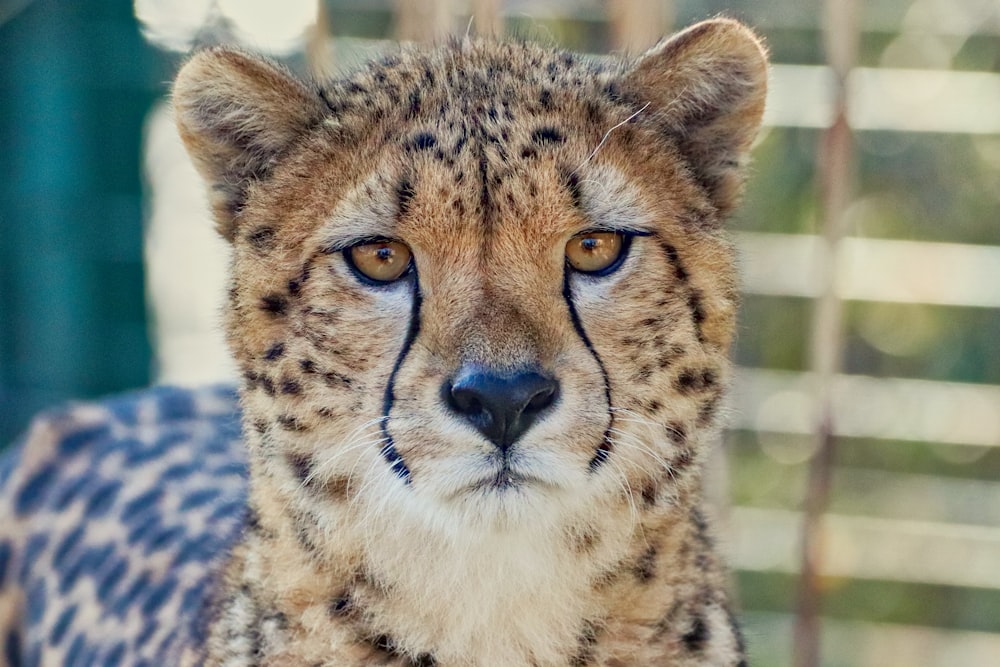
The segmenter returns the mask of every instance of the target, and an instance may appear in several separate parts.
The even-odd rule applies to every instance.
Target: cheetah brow
[[[640,114],[651,104],[648,101],[646,104],[626,118],[613,126],[607,130],[598,144],[593,150],[571,173],[576,173],[592,159],[593,159],[609,138],[612,132],[626,124],[635,118]]]

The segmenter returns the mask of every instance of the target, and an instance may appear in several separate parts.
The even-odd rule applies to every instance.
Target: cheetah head
[[[213,48],[193,56],[178,76],[173,101],[182,138],[207,184],[219,230],[234,248],[227,326],[229,343],[243,373],[243,400],[255,488],[266,486],[301,514],[353,506],[365,514],[440,526],[560,525],[611,509],[668,508],[697,484],[699,467],[727,380],[737,294],[731,249],[719,226],[739,198],[744,160],[761,118],[766,86],[766,59],[757,38],[734,21],[714,20],[690,28],[633,61],[587,58],[528,45],[459,41],[432,50],[402,49],[338,82],[304,84],[277,66],[237,50]]]

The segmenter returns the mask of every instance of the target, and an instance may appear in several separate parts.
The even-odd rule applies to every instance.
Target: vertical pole
[[[815,437],[815,452],[810,462],[809,481],[804,502],[802,556],[794,635],[793,660],[794,667],[817,667],[820,663],[820,617],[821,598],[820,583],[823,549],[823,516],[828,505],[836,448],[832,385],[841,364],[843,340],[843,305],[836,292],[836,272],[843,239],[845,235],[845,211],[850,201],[853,181],[853,140],[848,118],[848,78],[858,55],[857,0],[825,0],[823,17],[824,45],[834,84],[833,117],[830,127],[824,132],[817,155],[817,178],[821,198],[823,254],[822,277],[823,291],[816,304],[811,339],[812,356],[811,363],[816,383],[817,407]]]
[[[471,10],[473,21],[471,32],[484,36],[502,37],[504,30],[503,16],[501,10],[502,0],[471,0]]]
[[[316,81],[325,81],[333,78],[334,68],[334,63],[332,55],[329,16],[326,0],[316,0],[317,6],[315,23],[309,30],[306,43],[305,52],[306,62],[311,75]]]
[[[452,32],[452,0],[396,0],[396,38],[405,41],[421,41],[425,42],[443,38]]]
[[[673,0],[607,0],[606,7],[610,32],[610,49],[631,53],[641,53],[655,44],[671,30],[674,17]]]

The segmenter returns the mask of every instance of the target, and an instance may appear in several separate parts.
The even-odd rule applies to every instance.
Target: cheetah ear
[[[319,95],[278,65],[240,51],[226,48],[214,48],[196,53],[179,71],[173,87],[173,105],[179,133],[196,167],[209,186],[209,197],[220,233],[230,241],[234,237],[237,217],[252,183],[266,177],[275,163],[296,139],[317,123],[324,114],[325,106]]]
[[[766,51],[755,34],[742,24],[730,19],[714,19],[699,23],[658,44],[645,54],[624,78],[623,87],[625,94],[649,104],[647,111],[679,145],[690,161],[696,177],[706,189],[714,203],[724,215],[736,205],[742,191],[744,166],[750,146],[759,129],[765,104],[768,68]]]

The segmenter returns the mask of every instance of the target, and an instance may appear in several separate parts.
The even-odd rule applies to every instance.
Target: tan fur
[[[342,81],[311,88],[252,56],[223,49],[198,53],[178,74],[174,98],[180,132],[211,189],[220,231],[234,242],[233,287],[227,315],[230,344],[245,376],[243,396],[254,517],[228,565],[204,662],[210,665],[730,665],[743,664],[744,653],[702,508],[700,466],[717,428],[715,411],[727,382],[737,296],[732,251],[719,225],[739,195],[744,160],[762,114],[766,79],[765,53],[752,33],[734,21],[713,20],[678,34],[635,62],[593,61],[528,45],[464,41],[430,51],[404,50]],[[559,399],[513,447],[514,472],[528,481],[492,486],[495,447],[445,405],[441,387],[470,363],[503,374],[534,367],[559,379]],[[386,288],[365,285],[347,267],[340,249],[374,237],[402,240],[413,252],[415,274]],[[637,231],[622,268],[602,278],[572,274],[562,253],[572,235],[595,228]]]

